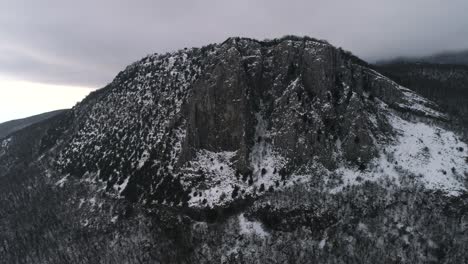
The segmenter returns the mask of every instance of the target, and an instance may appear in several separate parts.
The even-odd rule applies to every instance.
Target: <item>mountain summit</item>
[[[462,247],[468,243],[466,236],[460,237],[468,220],[466,202],[468,147],[451,129],[449,116],[441,111],[436,104],[380,74],[358,58],[321,40],[290,36],[279,39],[262,41],[244,38],[230,38],[222,43],[160,55],[151,55],[129,66],[104,88],[92,94],[71,110],[37,125],[27,131],[18,131],[0,142],[0,181],[11,186],[1,190],[1,197],[13,197],[14,203],[0,202],[0,212],[8,214],[0,223],[2,230],[12,228],[11,219],[19,219],[22,211],[40,210],[34,220],[21,219],[17,224],[22,232],[7,232],[0,235],[7,246],[0,250],[8,259],[34,263],[41,261],[79,263],[82,256],[98,262],[223,263],[271,263],[344,262],[352,258],[358,263],[433,261],[459,262],[468,257]],[[11,247],[25,247],[25,256],[17,256],[11,253]],[[29,236],[37,238],[39,242],[18,244]],[[63,230],[70,230],[79,237],[69,238]],[[44,248],[50,245],[45,254],[31,248]],[[27,148],[27,159],[20,156]],[[33,191],[24,197],[24,189]],[[63,209],[57,218],[50,217]]]

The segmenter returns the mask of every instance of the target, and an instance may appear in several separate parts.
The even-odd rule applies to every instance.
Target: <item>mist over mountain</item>
[[[461,65],[468,65],[468,50],[462,50],[460,51],[454,51],[438,53],[432,55],[419,57],[398,57],[393,59],[387,60],[383,60],[376,63],[382,65],[388,64],[403,63],[423,63],[438,64]]]
[[[465,83],[465,68],[435,68],[427,75],[428,69],[374,66],[322,40],[306,37],[287,36],[282,38],[262,41],[246,38],[229,38],[225,42],[163,54],[152,54],[126,67],[105,87],[93,93],[73,108],[12,133],[0,140],[0,255],[5,263],[417,263],[465,263],[468,259],[466,227],[468,223],[468,147],[451,108],[437,103],[446,95],[437,88],[424,89],[418,83],[438,81],[451,89],[450,98],[455,99],[457,82]],[[415,76],[420,79],[416,85],[410,81]]]

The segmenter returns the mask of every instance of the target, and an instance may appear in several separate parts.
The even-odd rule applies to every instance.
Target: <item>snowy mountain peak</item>
[[[439,127],[438,123],[448,120],[447,116],[439,111],[434,103],[399,85],[371,69],[357,58],[324,42],[308,38],[288,37],[280,40],[260,41],[243,38],[231,38],[222,43],[160,55],[151,55],[127,67],[108,87],[104,88],[99,99],[92,103],[85,102],[72,109],[78,123],[59,155],[57,165],[61,175],[70,175],[103,181],[107,192],[147,204],[162,204],[174,206],[205,207],[229,206],[233,201],[252,198],[296,184],[320,181],[325,189],[336,191],[348,185],[367,181],[421,184],[424,188],[439,189],[453,194],[466,189],[464,183],[466,146],[457,136]]]
[[[289,36],[281,39],[262,41],[244,38],[231,38],[223,43],[146,57],[128,66],[106,87],[93,93],[72,109],[13,133],[0,140],[0,253],[4,263],[349,263],[465,263],[467,258],[468,194],[467,190],[468,146],[452,128],[452,116],[445,113],[433,102],[387,78],[353,55],[319,40]]]

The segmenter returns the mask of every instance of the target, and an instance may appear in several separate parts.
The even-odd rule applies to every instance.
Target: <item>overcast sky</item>
[[[79,0],[0,0],[0,99],[0,122],[44,110],[51,110],[62,102],[68,102],[63,106],[70,107],[91,90],[103,86],[128,64],[150,53],[161,53],[186,47],[199,46],[215,42],[221,42],[230,36],[246,36],[260,39],[278,37],[288,34],[304,35],[327,40],[334,45],[342,47],[369,61],[404,55],[418,56],[443,51],[468,49],[468,0],[286,0],[183,0]],[[45,98],[40,102],[26,104],[20,100],[27,87]],[[7,110],[4,101],[19,100],[14,104],[9,104]]]

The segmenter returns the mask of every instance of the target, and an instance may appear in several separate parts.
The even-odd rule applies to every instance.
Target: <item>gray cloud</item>
[[[189,1],[175,0],[168,1],[132,0],[50,0],[36,1],[14,0],[0,0],[0,74],[8,75],[25,80],[41,82],[99,87],[104,85],[128,64],[150,53],[161,53],[186,47],[199,46],[215,42],[220,42],[230,36],[246,36],[260,39],[278,37],[288,34],[307,35],[329,41],[333,44],[344,48],[367,60],[374,60],[403,55],[419,56],[442,51],[468,48],[468,19],[465,13],[468,8],[468,0],[356,0],[352,1],[324,0],[299,0],[295,1],[263,0],[240,0],[236,1],[208,0]]]

